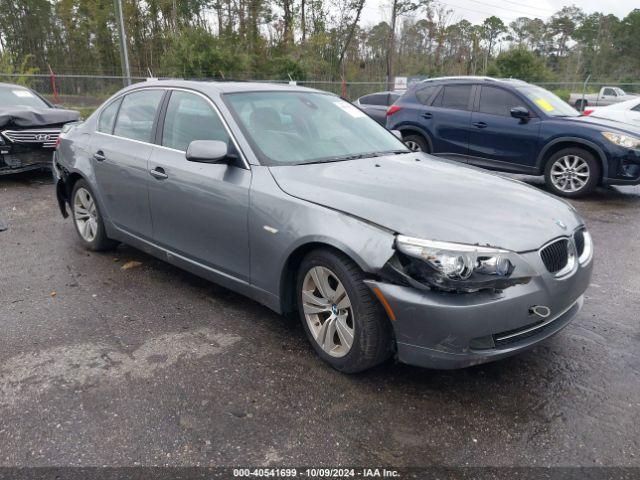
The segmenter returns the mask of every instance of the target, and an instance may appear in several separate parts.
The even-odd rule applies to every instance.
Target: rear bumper
[[[414,288],[371,280],[366,281],[369,286],[379,288],[395,314],[396,320],[392,322],[396,338],[398,358],[401,362],[424,367],[442,369],[462,368],[499,359],[524,351],[562,330],[581,309],[583,302],[583,294],[589,285],[593,263],[592,259],[567,278],[556,279],[536,262],[537,253],[533,252],[527,255],[540,274],[526,284],[514,286],[498,293],[482,292],[467,294],[420,291]],[[529,310],[534,306],[547,306],[552,313],[546,318],[542,318]]]

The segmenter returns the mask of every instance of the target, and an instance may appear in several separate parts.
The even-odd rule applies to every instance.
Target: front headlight
[[[450,291],[456,290],[469,292],[484,289],[502,289],[518,283],[525,283],[529,281],[528,272],[522,272],[525,276],[512,277],[517,265],[523,262],[515,252],[497,248],[427,240],[399,235],[396,238],[396,247],[398,251],[410,258],[400,265],[404,273],[413,279],[431,286]]]
[[[612,143],[625,148],[634,149],[640,149],[640,139],[632,136],[618,133],[608,132],[601,132],[604,137]]]

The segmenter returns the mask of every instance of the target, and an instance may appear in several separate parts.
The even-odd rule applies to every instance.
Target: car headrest
[[[275,109],[270,107],[256,108],[251,114],[250,119],[251,127],[256,130],[282,130],[283,125],[282,124],[281,117]]]

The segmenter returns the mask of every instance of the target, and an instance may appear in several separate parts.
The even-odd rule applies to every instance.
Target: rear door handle
[[[105,160],[106,158],[102,150],[98,150],[97,152],[93,154],[93,158],[97,161],[101,162]]]
[[[168,175],[164,172],[166,171],[161,167],[157,167],[154,169],[150,170],[150,174],[157,179],[167,179]]]
[[[432,113],[426,112],[421,114],[421,117],[427,119],[431,119],[432,117]]]
[[[484,122],[476,122],[472,124],[478,128],[486,128],[488,125]]]

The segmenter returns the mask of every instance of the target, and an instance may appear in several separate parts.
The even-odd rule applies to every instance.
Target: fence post
[[[53,97],[54,101],[56,104],[60,103],[59,100],[56,84],[56,79],[55,74],[49,64],[48,66],[50,74],[50,79],[52,90]]]
[[[591,74],[589,74],[585,80],[583,84],[582,96],[581,105],[581,111],[584,111],[585,101],[586,91],[587,85],[591,77]]]

